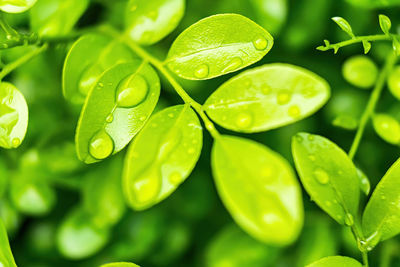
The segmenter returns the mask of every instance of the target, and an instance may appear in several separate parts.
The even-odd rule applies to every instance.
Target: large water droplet
[[[101,130],[95,134],[90,141],[89,150],[90,155],[95,158],[98,159],[103,159],[108,157],[113,152],[114,146],[113,140],[111,138],[107,133],[105,130]]]
[[[197,78],[201,78],[199,79],[207,77],[209,73],[209,69],[208,65],[204,64],[202,64],[198,66],[195,70],[194,75]]]
[[[262,36],[258,36],[258,37],[254,39],[253,43],[254,47],[258,50],[263,50],[267,47],[268,43],[268,41]]]
[[[287,90],[280,90],[282,91],[278,92],[277,97],[277,103],[281,105],[283,105],[289,103],[291,99],[292,94]]]
[[[12,143],[12,147],[16,148],[17,147],[21,144],[21,142],[19,138],[13,138],[11,142]]]
[[[133,191],[136,199],[138,203],[142,204],[150,202],[156,199],[160,191],[161,184],[161,177],[160,170],[156,165],[155,167],[151,167],[142,173],[140,178],[134,181],[133,186]]]
[[[345,216],[345,224],[348,226],[352,226],[354,223],[354,219],[352,215],[353,214],[347,213]]]
[[[101,75],[103,71],[103,70],[99,64],[94,64],[85,69],[80,78],[78,87],[79,91],[82,95],[86,96],[90,90],[96,83],[98,79]]]
[[[295,118],[299,117],[301,113],[300,108],[296,105],[294,105],[290,107],[289,106],[288,113],[291,117]]]
[[[133,74],[126,78],[118,85],[117,92],[117,103],[119,107],[130,108],[136,106],[145,100],[146,96],[148,92],[148,85],[144,77],[138,74]]]
[[[229,63],[223,70],[222,72],[230,72],[238,69],[243,63],[242,59],[238,57],[236,57],[232,59]]]
[[[239,128],[244,129],[250,127],[252,123],[253,119],[251,114],[242,112],[244,113],[239,113],[236,119],[236,124]]]
[[[324,185],[328,183],[329,181],[329,176],[323,169],[319,168],[315,170],[313,174],[314,174],[315,178],[319,183]]]

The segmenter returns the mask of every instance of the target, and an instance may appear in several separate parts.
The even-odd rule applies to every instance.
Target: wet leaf
[[[307,267],[336,267],[340,266],[347,267],[362,267],[362,264],[355,260],[355,259],[343,256],[330,256],[319,260],[313,263],[306,266]]]
[[[5,267],[17,267],[16,262],[15,264],[14,258],[11,251],[10,245],[9,243],[6,229],[1,219],[0,220],[0,264]]]
[[[385,141],[391,144],[395,145],[399,145],[400,143],[400,123],[394,118],[390,115],[389,114],[379,113],[380,114],[375,114],[372,118],[373,126],[377,134]]]
[[[36,2],[38,0],[1,0],[0,3],[0,10],[9,13],[19,13],[24,12],[31,8]]]

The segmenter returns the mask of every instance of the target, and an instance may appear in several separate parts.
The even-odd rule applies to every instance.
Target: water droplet
[[[174,117],[174,113],[170,113],[169,112],[168,117],[173,118]]]
[[[332,202],[331,201],[327,201],[325,202],[326,206],[330,207],[331,205],[332,207]]]
[[[237,117],[236,121],[236,125],[240,128],[245,129],[243,128],[248,128],[252,123],[252,118],[251,114],[247,113],[240,113]]]
[[[266,85],[264,85],[261,90],[263,91],[261,92],[265,95],[269,94],[270,92],[271,94],[271,90],[272,91],[270,87]]]
[[[85,69],[80,78],[78,86],[79,90],[79,91],[82,95],[86,96],[90,90],[96,83],[98,79],[103,71],[99,64],[94,64]]]
[[[180,173],[176,171],[175,171],[171,173],[168,178],[169,182],[173,184],[173,185],[177,185],[178,184],[182,181],[182,177]]]
[[[311,161],[315,161],[316,159],[315,155],[311,154],[309,154],[308,157]]]
[[[307,138],[309,141],[314,141],[315,138],[314,135],[309,134]]]
[[[324,185],[328,183],[329,181],[329,176],[323,169],[319,168],[317,169],[313,172],[313,173],[316,179],[319,183]]]
[[[383,200],[387,199],[386,198],[386,196],[382,195],[381,198]]]
[[[278,92],[277,97],[277,103],[281,105],[283,105],[289,103],[291,99],[292,94],[287,90],[280,90],[282,91]]]
[[[21,144],[21,142],[19,138],[13,138],[11,142],[12,143],[12,147],[16,148],[17,147]]]
[[[89,148],[89,152],[91,156],[97,159],[103,159],[108,157],[113,152],[114,146],[113,140],[111,138],[104,130],[101,130],[95,134],[92,138],[90,142]]]
[[[300,108],[298,106],[294,105],[290,107],[289,106],[288,113],[291,117],[296,118],[300,116],[301,112],[300,113]]]
[[[195,71],[194,74],[194,76],[197,78],[201,78],[199,79],[207,77],[209,73],[209,67],[205,64],[201,64],[203,65],[198,66]]]
[[[268,43],[268,41],[262,36],[258,36],[253,42],[254,47],[258,50],[263,50],[267,47]]]
[[[232,59],[229,63],[229,64],[221,71],[225,73],[226,72],[230,72],[238,69],[243,63],[242,59],[238,57],[236,57]]]
[[[352,215],[353,214],[347,213],[345,217],[345,224],[348,226],[352,226],[354,223],[354,219]]]
[[[160,191],[161,183],[160,185],[161,177],[160,171],[158,167],[151,167],[142,173],[141,177],[134,181],[133,186],[133,190],[135,198],[140,204],[144,204],[153,201],[158,195]]]
[[[142,116],[138,119],[143,122],[144,121],[146,120],[146,116]]]
[[[298,140],[296,141],[300,143],[303,142],[303,137],[298,134],[295,136],[295,139]]]
[[[109,123],[111,123],[113,120],[114,119],[113,114],[109,114],[106,118],[106,122]]]
[[[193,154],[195,151],[195,149],[193,148],[189,148],[188,150],[188,154]]]
[[[6,37],[9,41],[10,40],[14,37],[10,34],[7,34]]]
[[[137,74],[133,74],[126,78],[118,85],[117,94],[117,100],[118,106],[126,108],[130,108],[138,105],[145,100],[146,96],[148,92],[148,86],[146,81],[143,76]]]

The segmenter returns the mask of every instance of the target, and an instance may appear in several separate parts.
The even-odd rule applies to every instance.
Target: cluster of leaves
[[[28,11],[30,25],[28,33],[15,30],[18,20],[12,15],[1,15],[1,40],[6,62],[0,73],[1,80],[13,71],[18,79],[0,83],[0,146],[7,149],[7,158],[0,155],[0,214],[5,226],[0,226],[0,264],[15,267],[6,232],[12,236],[18,227],[21,215],[40,216],[57,211],[60,217],[66,208],[71,209],[61,221],[52,219],[37,225],[32,232],[36,252],[53,250],[55,245],[64,257],[74,260],[87,259],[108,245],[107,253],[87,263],[92,266],[111,261],[140,261],[147,256],[152,265],[165,264],[188,243],[188,226],[180,221],[169,218],[160,207],[161,203],[181,198],[177,213],[189,213],[191,217],[205,216],[212,186],[201,181],[199,185],[204,192],[198,193],[197,183],[185,196],[178,189],[187,178],[196,179],[196,172],[192,173],[202,154],[208,154],[203,137],[203,128],[212,136],[211,167],[217,192],[223,204],[237,225],[229,225],[213,240],[206,253],[206,265],[217,266],[233,265],[242,266],[273,264],[282,249],[298,240],[304,223],[304,209],[301,189],[290,162],[266,145],[243,137],[241,133],[261,133],[296,123],[310,116],[323,107],[332,95],[327,81],[310,70],[289,63],[270,63],[247,69],[237,75],[232,74],[256,63],[269,53],[274,43],[272,35],[261,26],[243,15],[227,13],[210,16],[193,23],[173,39],[165,60],[158,60],[159,51],[156,47],[179,26],[185,12],[185,0],[123,1],[41,0],[35,1],[7,0],[0,3],[0,9],[8,14]],[[357,131],[355,144],[348,155],[335,144],[321,136],[301,132],[292,138],[292,151],[295,165],[303,185],[316,204],[340,224],[351,228],[367,266],[367,254],[380,242],[391,238],[399,233],[397,177],[398,161],[391,167],[375,189],[365,209],[361,209],[360,189],[368,196],[371,187],[369,179],[352,162],[367,121],[372,117],[375,130],[386,142],[398,145],[400,141],[400,122],[385,113],[372,114],[385,82],[395,97],[400,98],[399,67],[394,67],[399,50],[399,36],[390,32],[391,20],[381,14],[378,19],[384,35],[356,36],[348,22],[340,17],[332,18],[351,39],[337,44],[326,43],[319,50],[337,49],[361,41],[365,54],[371,50],[371,42],[379,40],[390,41],[392,45],[383,70],[379,71],[374,62],[366,56],[358,56],[348,59],[343,65],[343,76],[352,85],[365,89],[374,87],[370,101],[361,119],[350,112],[334,117],[333,125]],[[313,245],[300,243],[299,266],[362,266],[359,262],[348,257],[332,256],[310,263],[319,258],[337,253],[335,239],[326,219],[315,219],[316,233],[308,231],[311,223],[307,222],[301,239],[328,237],[332,242],[317,252],[306,250]],[[254,8],[258,23],[264,24],[263,13],[272,17],[268,30],[278,32],[286,16],[286,0],[269,0],[270,5],[264,13],[257,9],[262,1],[253,0],[241,5]],[[32,76],[37,76],[40,83],[54,88],[61,83],[63,99],[53,104],[54,114],[45,110],[39,100],[34,109]],[[117,13],[108,23],[90,26],[80,31],[74,30],[75,25],[82,22],[94,3]],[[293,39],[293,31],[300,32],[314,23],[302,15],[296,26],[289,25],[286,42],[301,49],[305,39]],[[57,203],[57,186],[80,192],[78,204]],[[217,88],[200,104],[188,94],[203,83]],[[184,102],[174,99],[172,107],[160,96],[167,93],[178,95]],[[63,60],[62,81],[58,81],[54,66]],[[101,265],[105,267],[137,266],[132,263],[120,262]],[[306,1],[296,12],[304,13],[316,2]],[[35,145],[19,154],[14,154],[27,142]],[[353,4],[376,8],[375,4],[348,0]],[[26,135],[42,135],[36,140],[23,142]],[[51,91],[45,98],[54,101],[60,95]],[[148,251],[159,246],[161,252],[150,256]],[[30,68],[25,63],[32,59],[37,64]],[[220,126],[226,134],[220,134],[214,123]],[[66,102],[66,108],[58,109],[57,104]],[[400,3],[383,1],[379,6]],[[28,106],[31,111],[28,130]],[[44,70],[48,71],[47,77],[40,76]],[[222,75],[230,75],[229,79],[221,80]],[[75,130],[69,126],[77,120]]]

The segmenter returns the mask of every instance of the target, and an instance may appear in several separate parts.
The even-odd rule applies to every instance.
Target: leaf
[[[366,54],[370,51],[371,47],[371,43],[365,40],[362,40],[362,44],[364,49],[364,54]]]
[[[200,80],[209,79],[239,70],[260,60],[272,48],[273,42],[273,37],[264,29],[246,17],[236,14],[220,14],[205,18],[192,25],[179,35],[170,48],[165,64],[177,75],[183,78],[194,80]]]
[[[119,64],[107,70],[99,79],[95,85],[88,94],[79,119],[75,138],[78,158],[86,163],[93,163],[103,159],[122,150],[138,132],[142,128],[154,109],[159,97],[160,89],[160,82],[158,77],[154,70],[144,61],[138,60],[133,60],[132,63],[125,63]]]
[[[354,34],[350,25],[348,22],[348,21],[341,17],[332,17],[332,20],[345,32],[351,37],[354,37]]]
[[[254,239],[245,233],[237,226],[230,224],[232,225],[225,226],[212,240],[208,245],[205,257],[206,259],[206,266],[212,267],[225,266],[237,267],[244,266],[249,267],[272,266],[278,256],[278,249],[260,242],[260,241]]]
[[[261,242],[277,245],[287,245],[293,242],[297,238],[303,223],[303,211],[301,191],[291,167],[287,161],[277,153],[258,143],[247,139],[230,136],[222,136],[215,141],[212,151],[212,168],[218,193],[224,204],[238,225],[250,235]]]
[[[215,91],[207,100],[203,106],[208,115],[218,124],[228,129],[241,132],[258,132],[268,130],[293,123],[306,117],[312,114],[325,104],[330,95],[330,88],[326,81],[315,74],[309,71],[293,65],[276,63],[266,65],[248,70],[234,77],[226,82]]]
[[[357,168],[357,172],[359,179],[360,187],[362,192],[363,192],[368,196],[370,192],[371,186],[370,187],[370,182],[368,178],[365,174],[361,169]]]
[[[339,127],[343,129],[350,130],[356,130],[359,122],[358,121],[354,116],[347,114],[340,114],[332,121],[332,125]]]
[[[352,258],[343,256],[330,256],[321,259],[313,263],[306,266],[307,267],[339,267],[337,266],[346,267],[362,267],[362,264]]]
[[[106,36],[98,34],[87,34],[78,39],[72,46],[68,53],[64,63],[62,80],[63,84],[63,93],[65,98],[75,103],[83,103],[87,94],[96,83],[99,78],[104,71],[120,63],[124,63],[133,60],[135,56],[130,49],[117,40],[113,40]]]
[[[383,34],[389,35],[390,33],[391,24],[391,20],[386,15],[380,14],[379,17],[379,22],[381,30],[385,33]]]
[[[369,9],[386,8],[392,6],[399,6],[400,4],[400,0],[345,0],[349,3],[355,6]]]
[[[7,148],[7,149],[16,148],[20,145],[24,138],[27,130],[28,122],[28,107],[24,97],[18,89],[13,85],[7,82],[1,82],[0,87],[0,147]]]
[[[374,191],[364,211],[362,219],[362,226],[363,232],[367,239],[367,244],[365,244],[367,250],[371,250],[379,241],[383,241],[393,237],[400,233],[400,207],[398,204],[400,200],[400,182],[399,178],[400,174],[400,160],[397,160],[389,169],[380,181]]]
[[[54,36],[65,35],[69,33],[82,15],[86,10],[89,4],[89,0],[39,0],[30,11],[30,18],[31,28],[41,36]]]
[[[37,0],[4,0],[0,1],[0,10],[4,12],[11,13],[20,13],[24,12],[28,10],[35,4]]]
[[[357,214],[359,201],[360,190],[359,179],[356,168],[345,152],[335,144],[327,139],[321,136],[305,133],[297,133],[292,140],[292,152],[296,168],[299,174],[302,183],[308,193],[316,204],[340,224],[353,225]]]
[[[124,199],[122,195],[121,177],[122,171],[122,157],[117,157],[101,164],[95,169],[87,173],[85,177],[85,183],[82,189],[83,191],[83,205],[85,209],[91,217],[92,222],[97,226],[103,228],[112,226],[119,222],[124,213],[126,208]]]
[[[76,260],[88,257],[99,251],[108,241],[110,236],[108,228],[101,228],[97,227],[91,222],[90,217],[84,210],[79,208],[73,210],[68,214],[59,227],[57,233],[57,246],[62,255],[67,258]]]
[[[397,56],[400,56],[400,44],[399,39],[395,36],[391,37],[393,38],[392,46],[394,51]]]
[[[0,218],[0,263],[5,267],[17,267],[13,256],[11,250],[7,234],[7,232],[2,220]]]
[[[252,16],[259,25],[268,30],[272,35],[279,34],[284,24],[287,19],[289,7],[288,6],[287,0],[251,0],[247,2],[249,3],[251,10],[255,13]],[[228,2],[231,3],[231,1]]]
[[[156,43],[172,32],[178,25],[184,15],[185,7],[185,0],[154,0],[150,1],[146,0],[129,0],[126,10],[125,25],[131,39],[140,44],[145,45],[150,45]]]
[[[372,87],[375,83],[377,79],[378,73],[378,69],[376,65],[368,56],[360,55],[355,56],[351,57],[344,62],[342,69],[343,76],[347,82],[359,88],[364,89],[368,89]]]
[[[113,263],[109,263],[101,265],[101,267],[138,267],[140,266],[133,263],[125,262],[115,262]]]
[[[131,144],[125,160],[125,164],[123,174],[123,188],[125,197],[132,208],[136,210],[140,210],[148,208],[160,202],[171,194],[189,175],[193,169],[200,155],[202,146],[202,128],[197,116],[189,105],[179,105],[165,109],[153,116]]]
[[[389,90],[391,93],[396,99],[400,100],[400,66],[395,66],[390,73],[387,82]]]
[[[394,118],[390,115],[389,114],[379,113],[380,114],[375,114],[372,118],[373,126],[375,130],[376,133],[385,141],[391,144],[395,145],[399,145],[400,143],[400,123]]]

